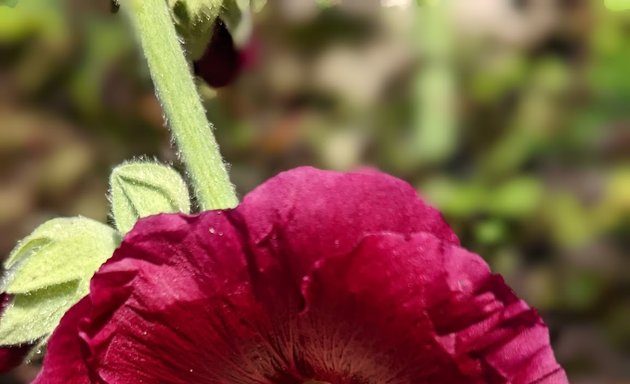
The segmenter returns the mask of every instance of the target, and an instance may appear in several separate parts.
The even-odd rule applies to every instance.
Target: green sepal
[[[605,4],[607,8],[613,11],[617,11],[630,10],[630,0],[605,0]]]
[[[178,33],[183,39],[186,50],[191,59],[195,60],[201,57],[206,47],[210,40],[216,18],[219,16],[223,7],[224,0],[168,0],[168,4],[170,8]]]
[[[110,195],[113,217],[117,228],[123,234],[129,231],[138,219],[160,213],[173,213],[178,212],[189,213],[191,204],[188,190],[184,181],[178,172],[167,166],[156,163],[146,162],[135,162],[124,164],[115,168],[110,177]]]
[[[253,15],[261,11],[266,4],[267,0],[225,0],[223,6],[222,12],[219,16],[226,25],[232,36],[234,42],[237,47],[241,47],[249,41],[253,28]]]
[[[110,227],[89,219],[80,217],[54,219],[43,224],[18,244],[4,264],[7,273],[3,281],[3,291],[11,295],[12,300],[0,318],[0,345],[15,345],[38,342],[42,343],[55,328],[66,311],[88,293],[90,280],[94,273],[112,254],[120,242],[120,235]]]
[[[224,0],[168,0],[168,3],[172,10],[177,10],[184,13],[177,14],[178,16],[182,16],[192,24],[212,20],[218,16],[223,5]]]
[[[268,0],[225,0],[224,4],[224,8],[223,13],[231,7],[234,6],[242,13],[257,13],[262,11]]]
[[[81,282],[76,281],[54,286],[28,294],[15,295],[12,301],[6,309],[0,321],[0,345],[18,345],[26,343],[39,342],[47,337],[52,332],[68,309],[86,294],[87,290],[80,292],[79,286]]]
[[[87,218],[78,217],[76,218],[59,218],[51,220],[41,225],[30,235],[20,242],[11,253],[5,263],[7,274],[3,283],[4,291],[10,294],[27,294],[53,286],[78,280],[88,280],[99,266],[110,257],[120,241],[120,235],[111,228],[101,223]]]
[[[197,60],[202,56],[212,36],[215,22],[218,17],[226,24],[237,46],[243,44],[249,37],[252,27],[252,14],[262,11],[268,0],[167,0],[178,32],[183,39],[187,54],[191,60]]]

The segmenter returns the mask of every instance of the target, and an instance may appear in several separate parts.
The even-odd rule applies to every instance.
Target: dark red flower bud
[[[193,63],[194,73],[206,81],[209,86],[216,88],[223,87],[232,83],[237,77],[241,71],[243,64],[241,60],[240,54],[234,43],[232,36],[226,26],[221,20],[217,18],[213,30],[212,36],[201,58]]]

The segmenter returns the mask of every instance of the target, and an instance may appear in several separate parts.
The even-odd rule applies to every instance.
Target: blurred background
[[[248,62],[231,85],[217,90],[199,82],[208,113],[241,196],[277,172],[304,164],[347,171],[363,165],[374,166],[407,180],[442,211],[466,247],[482,255],[524,299],[539,310],[551,328],[556,354],[574,383],[630,384],[630,13],[607,12],[601,0],[444,0],[439,6],[419,8],[406,0],[271,0],[252,18],[252,37],[237,39]],[[50,217],[80,215],[108,221],[107,178],[113,166],[134,157],[155,158],[178,165],[145,65],[122,14],[111,14],[109,0],[22,0],[16,8],[0,7],[0,256],[6,256],[18,240]],[[1,383],[29,383],[38,370],[36,361],[0,378]]]

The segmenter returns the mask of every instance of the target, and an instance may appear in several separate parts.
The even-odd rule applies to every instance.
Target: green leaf
[[[611,10],[616,11],[630,10],[630,0],[605,0],[605,6]]]
[[[190,197],[185,183],[181,176],[170,167],[156,163],[144,162],[136,162],[124,164],[114,169],[110,178],[112,210],[116,226],[120,232],[124,234],[130,230],[138,219],[160,213],[190,212]]]
[[[71,282],[77,280],[88,280],[97,268],[110,257],[120,240],[120,236],[111,228],[101,223],[85,218],[60,218],[51,220],[41,225],[30,235],[18,244],[4,263],[8,273],[4,280],[4,290],[10,294],[26,294],[55,285]]]
[[[0,345],[16,345],[33,342],[46,337],[52,332],[68,309],[88,292],[79,293],[79,280],[75,281],[50,287],[32,294],[24,294],[16,295],[5,311],[0,322]]]
[[[120,235],[111,228],[93,220],[78,217],[54,219],[43,224],[17,245],[4,264],[7,274],[3,280],[3,290],[14,298],[0,318],[0,345],[14,345],[44,340],[54,329],[65,312],[89,292],[89,281],[94,273],[111,255],[120,242]]]

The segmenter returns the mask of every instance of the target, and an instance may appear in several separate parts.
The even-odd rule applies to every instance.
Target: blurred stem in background
[[[415,152],[413,155],[417,162],[430,164],[441,162],[449,158],[455,149],[457,133],[457,126],[455,104],[455,81],[453,71],[453,32],[449,15],[450,0],[437,0],[433,1],[419,1],[415,7],[417,16],[414,40],[418,42],[418,47],[421,60],[420,67],[416,76],[413,90],[416,103],[413,120],[414,130],[412,144]]]
[[[167,3],[163,0],[127,0],[121,4],[126,7],[138,36],[151,73],[152,78],[169,126],[190,176],[201,208],[205,210],[235,207],[238,201],[212,131],[212,126],[208,121],[195,86],[191,73],[173,23]]]

